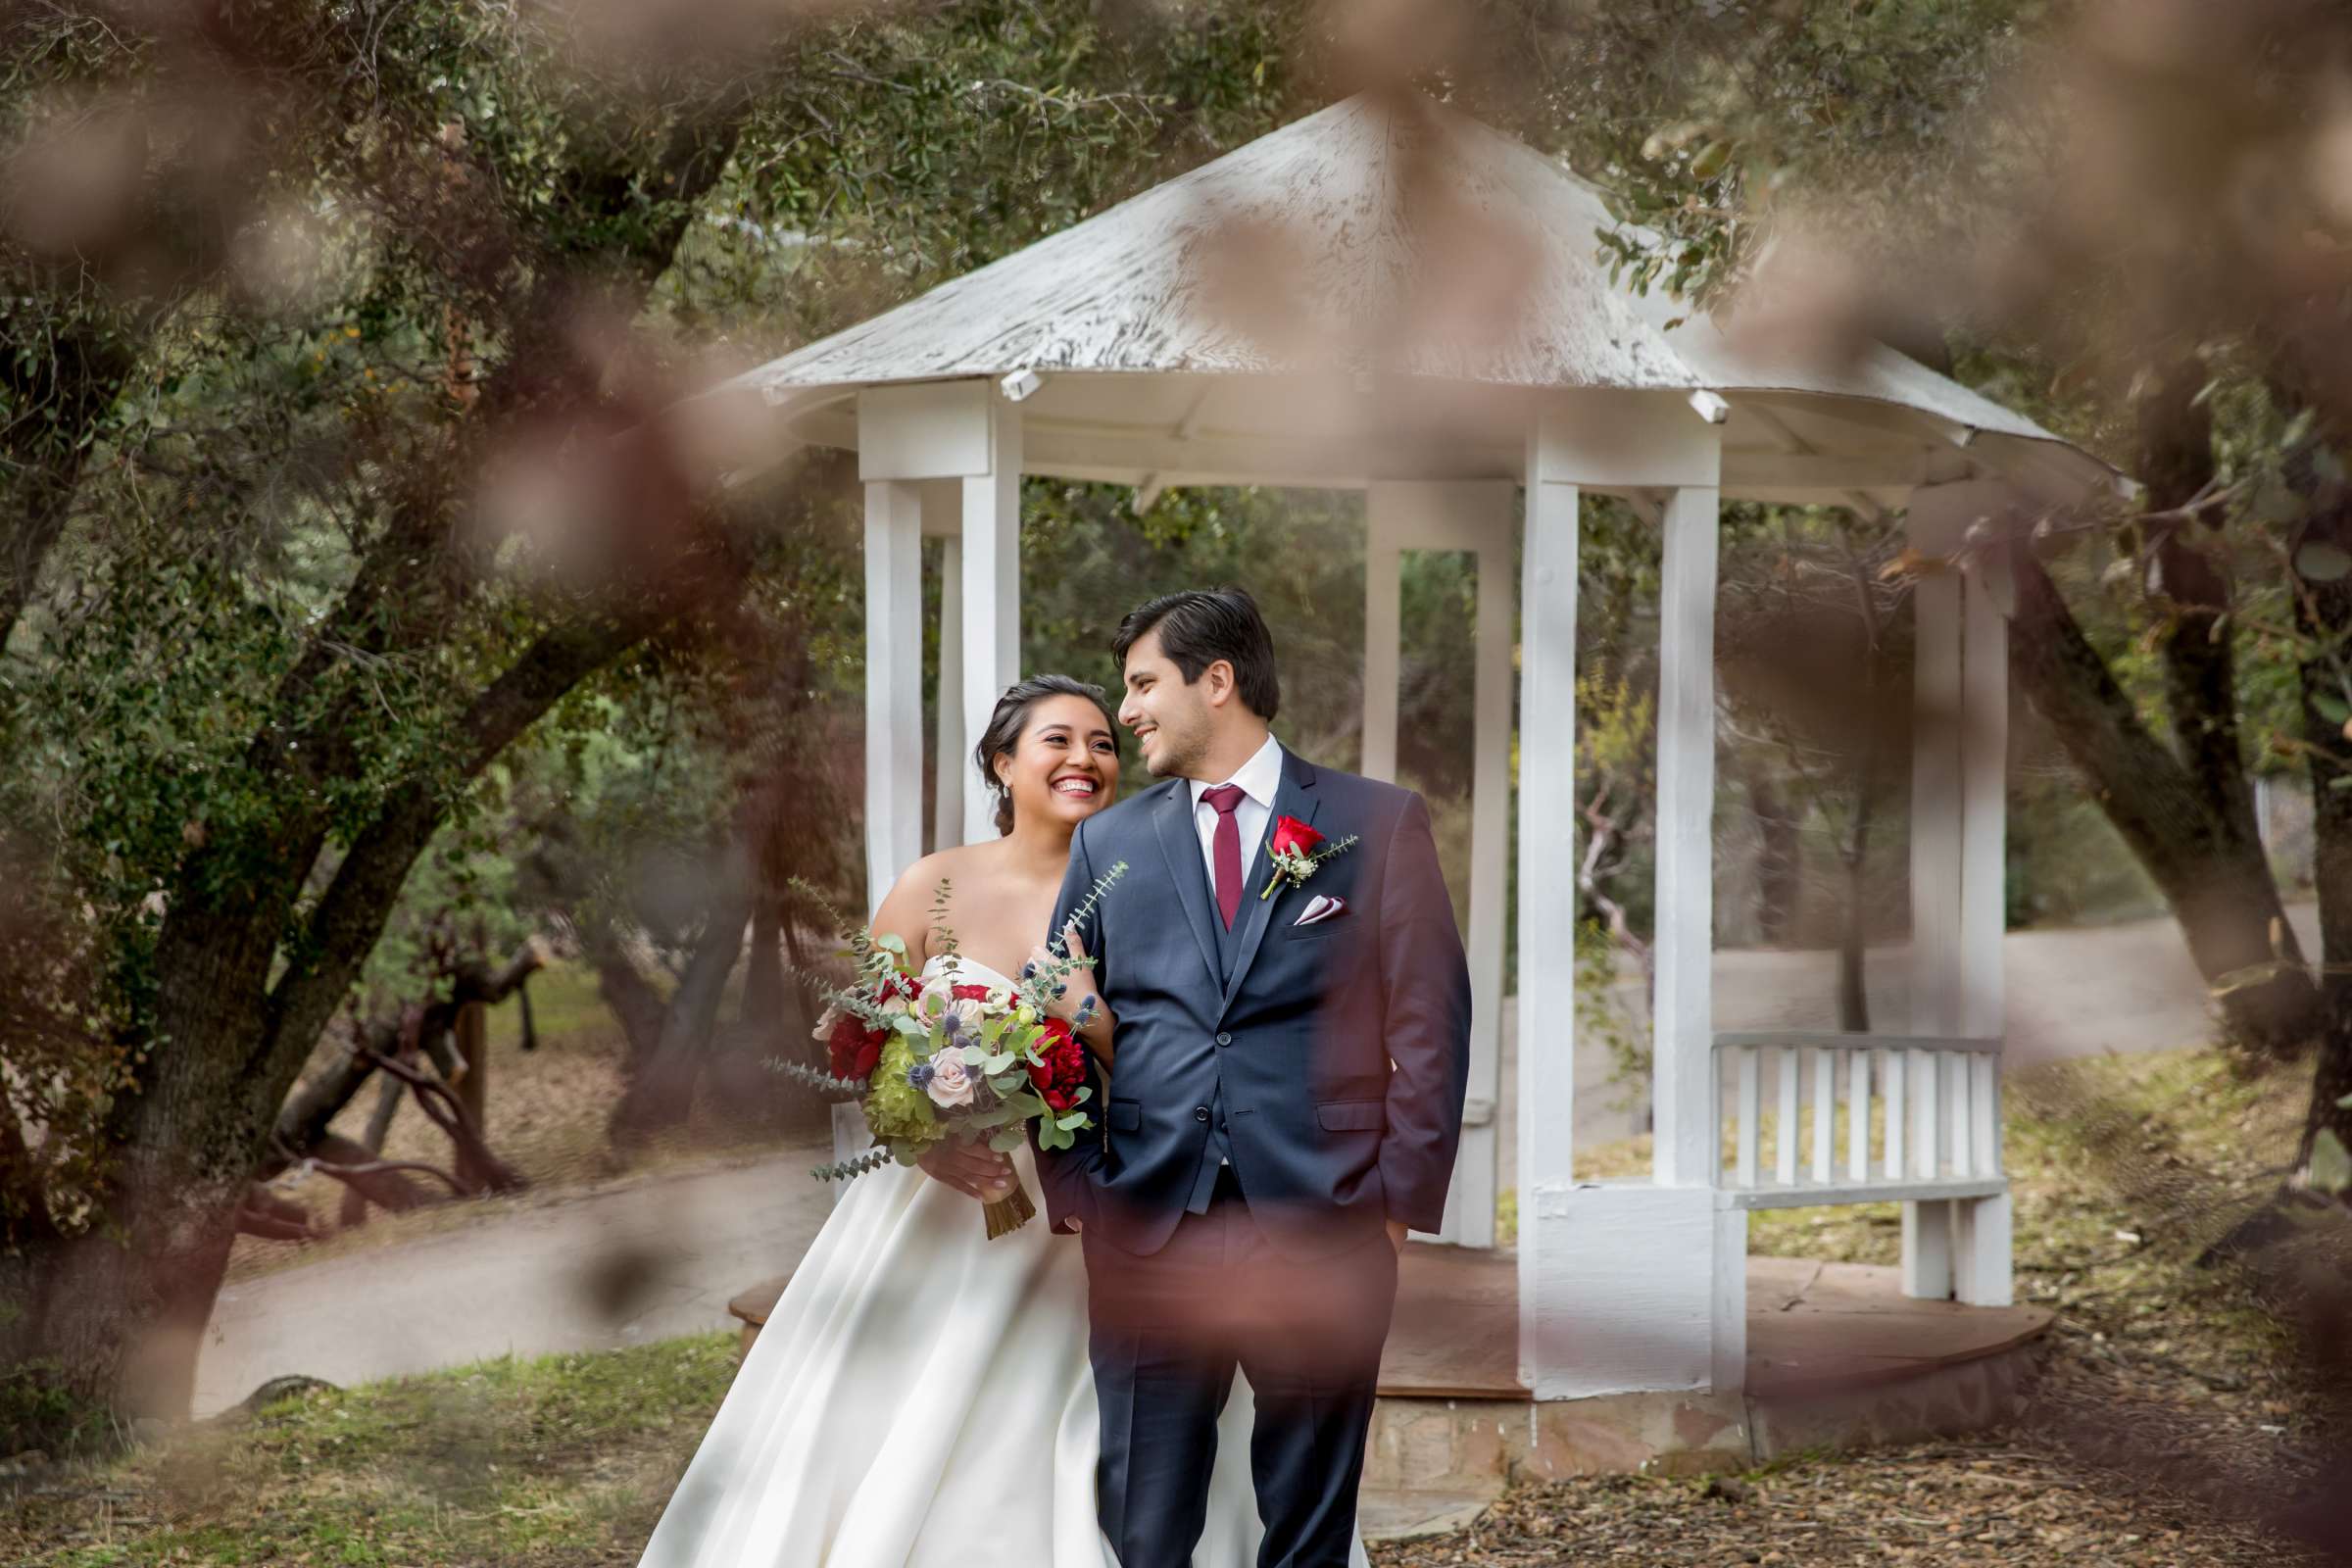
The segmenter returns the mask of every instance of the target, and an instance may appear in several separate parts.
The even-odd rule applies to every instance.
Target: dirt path
[[[830,1211],[832,1191],[807,1175],[825,1151],[812,1145],[729,1167],[612,1184],[530,1204],[487,1208],[480,1222],[444,1234],[272,1272],[223,1289],[199,1358],[194,1414],[201,1418],[241,1400],[268,1378],[298,1373],[343,1385],[497,1356],[616,1348],[724,1327],[729,1298],[761,1279],[791,1270]]]

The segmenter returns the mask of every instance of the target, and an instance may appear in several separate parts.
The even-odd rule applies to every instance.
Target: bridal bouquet
[[[1091,1125],[1084,1046],[1068,1022],[1038,1007],[1033,997],[1058,996],[1070,973],[1091,960],[1069,958],[1056,939],[1052,966],[1025,974],[1019,985],[972,983],[958,977],[954,936],[941,925],[934,928],[947,962],[926,978],[909,962],[904,940],[844,922],[841,929],[858,973],[848,984],[826,988],[827,1006],[813,1034],[827,1049],[826,1070],[770,1060],[777,1069],[813,1088],[858,1099],[876,1147],[850,1160],[817,1166],[811,1174],[823,1180],[848,1180],[891,1161],[911,1165],[929,1147],[952,1138],[1008,1152],[1026,1142],[1034,1121],[1040,1148],[1065,1150]],[[984,1205],[991,1240],[1016,1229],[1036,1214],[1032,1200],[1016,1180],[1008,1196]],[[1082,917],[1125,869],[1122,861],[1100,880],[1077,914]],[[934,907],[944,906],[948,888],[943,882]]]

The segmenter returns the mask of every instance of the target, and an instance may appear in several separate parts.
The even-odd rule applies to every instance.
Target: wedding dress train
[[[1096,1521],[1097,1406],[1088,1358],[1087,1276],[1077,1241],[1051,1234],[1041,1216],[1003,1238],[987,1240],[979,1204],[920,1171],[892,1164],[852,1181],[759,1334],[643,1553],[643,1568],[1117,1568]],[[1246,1380],[1238,1375],[1220,1421],[1205,1527],[1194,1568],[1250,1568],[1261,1533],[1248,1465],[1252,1403]],[[1020,1180],[1038,1198],[1034,1158],[1025,1147],[1011,1156]],[[1005,983],[984,965],[957,959],[972,983]],[[1359,1540],[1351,1561],[1366,1564]]]

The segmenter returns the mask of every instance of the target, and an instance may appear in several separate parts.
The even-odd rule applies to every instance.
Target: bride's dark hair
[[[1102,688],[1065,675],[1049,673],[1032,676],[1012,685],[1000,697],[975,750],[974,758],[985,785],[999,797],[994,817],[1001,836],[1011,832],[1015,815],[1009,791],[994,769],[997,757],[1013,752],[1035,706],[1050,697],[1074,696],[1093,701],[1116,735],[1116,718]]]

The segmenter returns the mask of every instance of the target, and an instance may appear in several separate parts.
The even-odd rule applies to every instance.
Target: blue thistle
[[[929,1061],[916,1061],[908,1067],[906,1075],[909,1086],[918,1091],[925,1091],[935,1075],[935,1069]]]

